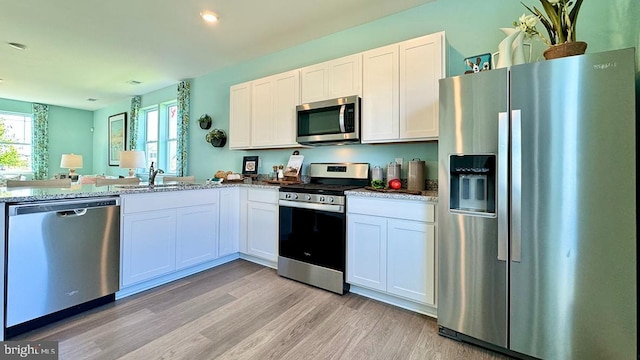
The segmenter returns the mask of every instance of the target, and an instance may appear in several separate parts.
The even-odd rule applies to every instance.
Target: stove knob
[[[290,199],[291,198],[291,194],[287,193],[285,195],[285,199]]]
[[[328,201],[329,203],[333,203],[334,202],[334,198],[333,197],[329,197]]]
[[[311,195],[307,194],[305,197],[307,201],[310,201],[311,199]]]
[[[297,199],[296,200],[298,199],[298,194],[293,194],[293,199]]]
[[[320,202],[324,202],[325,201],[325,197],[324,196],[320,196],[319,199]]]

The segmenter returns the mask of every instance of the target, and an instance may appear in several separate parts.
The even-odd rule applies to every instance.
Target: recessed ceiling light
[[[93,102],[97,101],[99,99],[93,98],[87,98],[86,101]]]
[[[205,10],[200,13],[200,16],[207,22],[211,23],[216,22],[219,20],[219,16],[216,13],[209,10]]]
[[[26,50],[28,47],[26,45],[18,43],[13,42],[9,42],[8,45],[13,48],[17,50]]]
[[[133,85],[140,85],[142,82],[134,80],[130,80],[126,82],[128,83],[126,84]]]

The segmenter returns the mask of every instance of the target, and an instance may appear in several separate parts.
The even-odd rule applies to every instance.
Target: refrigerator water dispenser
[[[495,179],[496,175],[495,160],[495,155],[450,155],[450,211],[457,212],[484,215],[495,215],[496,194],[495,189]]]

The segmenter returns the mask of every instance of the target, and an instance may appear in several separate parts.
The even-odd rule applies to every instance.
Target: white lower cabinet
[[[435,205],[424,201],[357,197],[349,196],[347,206],[348,211],[347,218],[348,235],[347,240],[347,283],[371,289],[432,307],[436,306],[436,262],[436,238]]]
[[[278,189],[255,188],[248,188],[246,195],[246,218],[241,231],[244,235],[244,246],[241,245],[242,251],[251,256],[259,259],[268,261],[264,264],[274,267],[277,261],[278,253],[277,243],[279,210],[278,207]]]
[[[219,201],[219,228],[218,251],[218,256],[221,257],[239,252],[239,238],[240,216],[240,190],[238,187],[221,189]]]
[[[221,257],[238,251],[238,241],[237,230],[224,234],[222,230],[237,229],[238,213],[238,188],[224,188],[222,189],[206,189],[122,195],[121,215],[122,219],[121,250],[121,287],[123,288],[164,276],[189,270]],[[228,205],[222,217],[220,208],[220,198]],[[224,246],[220,247],[221,233]]]
[[[123,234],[122,241],[122,266],[121,283],[123,287],[175,271],[176,261],[176,210],[161,210],[127,215],[123,216],[122,221]]]
[[[347,273],[347,282],[364,286],[377,290],[386,291],[387,285],[387,265],[386,261],[387,255],[387,219],[373,216],[357,214],[348,214],[347,257],[347,262],[348,266]]]
[[[423,223],[425,222],[400,220],[388,220],[388,236],[389,240],[387,246],[387,292],[423,303],[431,305],[435,305],[435,225]]]
[[[177,209],[176,244],[176,269],[181,269],[195,265],[218,257],[218,231],[219,227],[218,214],[218,202],[211,204],[187,207]]]

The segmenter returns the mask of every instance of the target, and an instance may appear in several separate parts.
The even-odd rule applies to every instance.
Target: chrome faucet
[[[154,170],[154,162],[152,162],[149,171],[149,180],[148,182],[149,186],[154,186],[155,178],[158,173],[160,173],[161,174],[165,172],[161,169]]]

